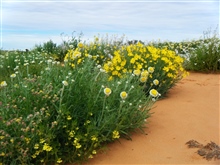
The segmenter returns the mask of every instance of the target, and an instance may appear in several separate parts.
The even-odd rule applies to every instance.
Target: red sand
[[[219,128],[220,124],[219,120],[220,114],[219,104],[220,100],[219,96],[220,90],[220,74],[212,74],[190,73],[190,75],[178,83],[175,87],[171,89],[166,98],[161,100],[156,103],[151,111],[155,113],[147,120],[149,121],[148,128],[145,129],[147,135],[139,133],[134,133],[132,136],[132,141],[124,139],[120,139],[121,143],[117,142],[108,145],[108,149],[106,153],[100,154],[88,162],[84,164],[95,165],[111,165],[115,164],[120,165],[130,164],[135,165],[142,164],[146,165],[151,164],[211,164],[220,165],[220,160],[207,161],[195,152],[199,149],[193,148],[189,148],[184,144],[188,141],[193,139],[205,145],[209,142],[212,141],[219,145],[220,145],[220,137]]]

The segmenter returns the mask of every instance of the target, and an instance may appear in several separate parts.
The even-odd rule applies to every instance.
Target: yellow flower
[[[91,155],[87,158],[93,158],[93,155]]]
[[[126,99],[128,95],[125,91],[124,91],[120,93],[120,97],[123,99]]]
[[[62,163],[62,159],[60,158],[58,158],[57,161],[57,163]]]
[[[68,115],[67,118],[67,120],[71,120],[72,119],[70,115]]]
[[[0,155],[1,156],[5,156],[5,153],[3,151]]]
[[[159,94],[157,90],[153,89],[151,89],[150,92],[149,92],[152,97],[156,97],[160,95]]]
[[[43,150],[47,151],[51,151],[52,150],[52,146],[51,148],[47,143],[44,143]]]
[[[41,144],[45,142],[45,140],[44,139],[40,139],[40,142]]]
[[[36,157],[35,153],[33,156],[32,154],[32,158],[36,158]]]
[[[115,139],[119,138],[120,136],[118,131],[114,130],[112,134],[112,138]]]
[[[38,149],[39,148],[39,144],[35,144],[34,149]]]
[[[80,143],[77,143],[76,146],[77,149],[81,148],[81,147]]]
[[[111,94],[111,89],[109,88],[105,88],[104,91],[105,95],[108,96]]]
[[[143,77],[147,77],[149,74],[150,73],[146,70],[145,70],[141,72],[141,76]]]
[[[154,85],[158,85],[159,83],[159,82],[156,78],[153,82]]]
[[[97,153],[96,150],[93,150],[92,153],[93,154],[95,155]]]
[[[98,141],[98,139],[94,134],[92,137],[91,135],[91,140],[94,141]]]

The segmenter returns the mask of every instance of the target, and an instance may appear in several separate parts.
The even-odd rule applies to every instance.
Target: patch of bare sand
[[[91,159],[83,165],[122,165],[129,164],[135,165],[142,164],[146,165],[155,164],[209,164],[220,165],[220,161],[214,160],[208,161],[196,153],[197,149],[195,148],[187,148],[186,142],[193,139],[205,145],[211,141],[212,141],[219,145],[220,139],[219,127],[220,125],[219,119],[220,119],[219,106],[220,98],[219,100],[220,88],[220,75],[212,74],[190,73],[190,75],[181,81],[168,93],[167,97],[157,102],[152,110],[154,113],[149,120],[148,128],[145,129],[147,135],[139,133],[134,133],[132,136],[132,141],[120,139],[121,143],[115,142],[108,145],[108,151],[105,153],[97,155],[95,158]]]

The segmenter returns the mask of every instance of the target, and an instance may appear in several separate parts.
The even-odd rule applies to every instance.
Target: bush
[[[125,45],[121,42],[113,42],[113,44],[109,44],[103,41],[96,38],[93,43],[87,44],[80,43],[76,49],[70,49],[64,59],[73,67],[80,64],[85,59],[89,57],[96,61],[96,65],[100,65],[101,68],[107,72],[109,76],[109,80],[120,78],[124,77],[127,73],[135,72],[133,74],[139,76],[141,83],[145,88],[146,95],[149,95],[148,90],[150,88],[155,88],[164,96],[167,91],[177,82],[181,79],[188,74],[183,67],[184,58],[183,58],[178,55],[173,51],[169,50],[165,47],[166,48],[156,48],[153,46],[148,46],[143,44],[139,42],[135,44]],[[122,44],[117,45],[114,43],[120,43]]]
[[[220,71],[220,39],[215,36],[214,36],[211,38],[205,39],[201,41],[198,47],[192,51],[189,57],[188,61],[186,65],[186,69],[188,70],[204,72],[216,72]]]
[[[120,137],[130,138],[129,133],[134,130],[141,129],[146,124],[146,119],[150,117],[150,110],[155,100],[159,97],[159,93],[154,89],[149,89],[150,94],[147,98],[143,91],[143,87],[139,85],[139,79],[131,74],[127,74],[124,78],[108,81],[108,76],[104,71],[94,64],[93,59],[87,58],[81,64],[71,68],[66,64],[63,66],[51,59],[45,60],[40,65],[42,69],[34,74],[31,74],[31,63],[25,63],[26,72],[20,75],[20,66],[16,72],[10,75],[10,81],[2,81],[0,88],[0,163],[5,164],[48,164],[72,162],[73,163],[81,162],[93,157],[106,143],[116,140]]]

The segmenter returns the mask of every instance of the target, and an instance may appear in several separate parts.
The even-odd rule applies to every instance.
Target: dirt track
[[[107,153],[100,154],[85,164],[94,165],[100,164],[103,165],[122,165],[131,164],[135,165],[142,164],[146,165],[155,164],[213,164],[217,165],[220,164],[220,160],[216,160],[208,161],[196,153],[197,149],[195,148],[187,148],[186,142],[193,139],[205,145],[211,141],[212,141],[219,145],[220,143],[220,135],[219,131],[220,121],[220,108],[219,104],[220,100],[219,96],[220,92],[220,75],[212,74],[190,73],[190,75],[181,81],[172,89],[171,89],[166,98],[157,102],[152,110],[154,113],[149,120],[148,128],[145,129],[147,135],[136,133],[132,135],[132,142],[124,139],[120,139],[120,143],[116,142],[108,145],[108,149]]]

